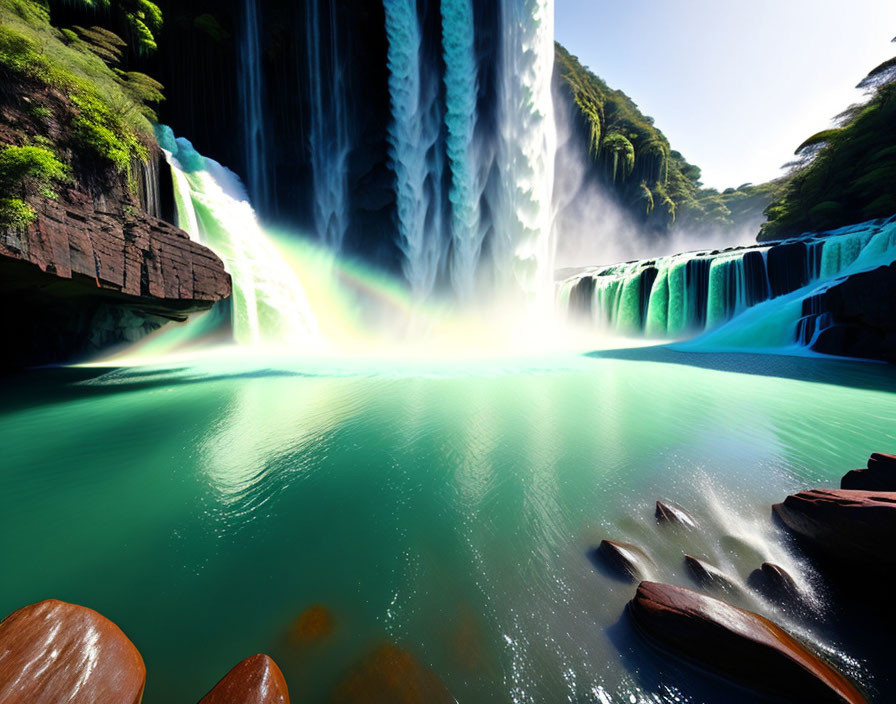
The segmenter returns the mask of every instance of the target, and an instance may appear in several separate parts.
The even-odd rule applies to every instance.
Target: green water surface
[[[770,518],[770,505],[797,488],[835,484],[842,472],[863,464],[870,452],[896,449],[896,377],[887,367],[835,361],[647,353],[459,366],[222,360],[171,367],[34,371],[5,382],[0,411],[0,613],[50,596],[94,607],[121,626],[142,652],[149,670],[145,704],[196,702],[234,663],[258,651],[273,655],[285,672],[295,702],[325,702],[345,672],[381,642],[397,643],[438,675],[460,702],[728,702],[742,696],[724,685],[667,666],[630,633],[622,611],[635,588],[597,570],[587,553],[603,537],[634,541],[648,549],[657,563],[655,578],[692,586],[680,563],[684,551],[702,555],[741,580],[765,558],[784,563],[812,590],[817,578],[786,546]],[[881,679],[837,640],[804,623],[784,622],[810,639],[845,671],[874,692]],[[332,634],[299,648],[286,637],[295,618],[312,604],[323,604],[332,616]],[[653,521],[653,502],[662,497],[689,508],[701,527],[690,536],[664,531]],[[747,605],[776,617],[772,606],[758,600]]]

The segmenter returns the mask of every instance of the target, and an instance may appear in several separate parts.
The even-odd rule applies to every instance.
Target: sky
[[[831,126],[833,117],[864,96],[853,87],[873,68],[896,54],[896,0],[555,0],[555,33],[557,40],[613,88],[624,90],[644,113],[653,116],[673,147],[702,169],[704,185],[720,188],[768,180],[784,173],[780,167],[791,159],[795,148],[807,137]]]

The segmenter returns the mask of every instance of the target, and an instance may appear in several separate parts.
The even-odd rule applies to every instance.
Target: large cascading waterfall
[[[493,124],[495,147],[484,150],[479,143],[479,90],[480,70],[472,0],[443,0],[440,5],[444,98],[442,106],[436,64],[426,61],[420,12],[415,0],[384,0],[388,44],[389,86],[392,116],[389,133],[390,155],[395,178],[399,244],[405,257],[405,273],[417,298],[426,297],[432,291],[450,250],[449,270],[452,287],[459,300],[471,301],[480,279],[493,279],[499,292],[521,291],[530,299],[550,300],[553,273],[552,198],[556,135],[551,88],[554,60],[552,0],[504,0],[501,4],[497,59],[498,93],[489,124]],[[442,171],[447,156],[450,237],[445,237],[440,216]],[[481,254],[487,237],[494,272],[483,272]],[[497,175],[489,184],[489,172],[494,168]]]
[[[683,254],[642,262],[632,262],[586,271],[561,283],[558,299],[571,313],[615,334],[676,339],[707,333],[700,339],[717,347],[779,347],[797,343],[810,344],[820,328],[816,320],[806,325],[810,313],[804,310],[807,301],[846,276],[896,261],[896,220],[885,222],[875,221],[848,227],[829,233],[767,246],[713,253],[703,252]]]
[[[267,153],[263,100],[264,94],[264,85],[261,58],[261,34],[258,7],[259,0],[244,0],[243,8],[241,45],[239,70],[240,76],[240,110],[242,123],[244,158],[246,170],[246,181],[251,201],[256,208],[267,209],[271,204],[270,175],[266,159]]]
[[[446,248],[441,226],[441,160],[438,151],[441,127],[438,100],[438,83],[424,65],[422,30],[416,0],[384,0],[386,31],[388,42],[389,91],[392,116],[388,137],[392,167],[395,174],[396,205],[398,217],[398,243],[404,255],[404,271],[415,297],[419,299],[425,298],[432,292],[444,260]]]
[[[552,92],[552,79],[554,63],[554,10],[552,0],[501,0],[502,47],[500,61],[497,161],[499,184],[491,207],[496,273],[499,286],[514,285],[543,304],[549,303],[552,292],[554,254],[552,201],[557,140]]]
[[[157,131],[159,142],[171,167],[174,185],[178,225],[194,239],[207,246],[220,256],[233,280],[232,319],[234,337],[242,344],[294,345],[304,351],[318,341],[318,326],[298,277],[261,228],[243,187],[236,175],[216,162],[201,156],[185,138],[176,139],[169,127],[160,126]]]
[[[313,213],[316,232],[320,240],[336,252],[341,248],[349,224],[348,201],[348,158],[352,147],[348,116],[342,41],[338,27],[334,0],[307,0],[304,26],[307,51],[308,78],[311,106],[308,145],[313,184]]]
[[[451,173],[449,197],[451,205],[451,241],[452,251],[450,271],[453,288],[461,300],[472,300],[476,283],[475,278],[485,232],[481,217],[480,201],[485,177],[476,146],[478,83],[478,67],[475,46],[475,32],[472,0],[442,0],[441,11],[445,72],[444,76],[446,109],[445,120],[447,130],[446,147]]]
[[[382,0],[389,116],[385,123],[388,162],[393,178],[395,233],[402,269],[416,300],[424,300],[449,283],[457,300],[471,302],[492,285],[500,296],[522,293],[527,302],[550,300],[553,275],[552,199],[556,135],[551,87],[554,63],[553,0],[502,0],[490,10],[473,0],[442,0],[435,4],[413,0]],[[305,124],[306,159],[299,170],[311,178],[310,219],[321,242],[338,252],[355,224],[351,213],[373,213],[392,205],[368,207],[370,202],[383,202],[379,192],[369,198],[364,188],[381,189],[376,168],[359,158],[359,177],[349,181],[350,157],[356,147],[365,158],[375,153],[381,133],[376,120],[353,123],[347,81],[369,74],[364,68],[346,65],[353,52],[344,35],[348,23],[335,0],[308,0],[298,14],[305,46],[301,52],[302,102],[309,110],[294,117]],[[243,0],[239,63],[244,177],[254,206],[261,212],[279,217],[289,208],[277,207],[276,197],[289,190],[275,181],[272,145],[264,132],[280,124],[282,114],[267,115],[262,45],[269,35],[261,30],[261,0]],[[361,249],[378,252],[378,231],[375,225]]]

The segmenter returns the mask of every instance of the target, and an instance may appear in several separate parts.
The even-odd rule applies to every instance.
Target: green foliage
[[[57,91],[71,125],[66,137],[75,153],[91,153],[113,165],[125,175],[132,160],[147,158],[147,145],[155,142],[152,124],[155,114],[147,104],[162,101],[162,86],[144,74],[120,71],[109,66],[120,61],[124,42],[117,35],[101,26],[60,31],[50,25],[46,10],[35,0],[6,0],[0,7],[0,75],[6,74],[11,79],[42,84]],[[159,26],[160,19],[153,15],[152,26]],[[95,0],[99,10],[109,5]]]
[[[896,57],[875,68],[859,85],[870,91],[866,103],[851,107],[839,116],[839,127],[818,133],[806,140],[797,150],[798,160],[785,188],[766,211],[768,219],[760,234],[761,241],[799,235],[804,232],[830,230],[861,220],[887,217],[896,212]]]
[[[596,163],[607,184],[633,216],[647,221],[653,229],[667,230],[674,225],[698,230],[713,230],[736,227],[758,227],[765,209],[780,184],[746,185],[722,193],[701,186],[701,170],[686,160],[680,152],[671,149],[669,142],[650,117],[642,114],[635,103],[623,92],[612,89],[558,44],[556,48],[557,72],[566,91],[577,111],[578,122],[591,157]]]
[[[635,158],[635,149],[631,142],[624,135],[617,133],[610,133],[602,140],[601,145],[608,161],[611,181],[615,183],[618,178],[625,180],[630,176],[634,168]]]
[[[206,13],[197,16],[193,21],[194,28],[220,43],[228,41],[231,37],[230,33],[221,25],[214,15]]]
[[[157,37],[163,25],[162,13],[159,7],[149,0],[52,0],[49,4],[73,4],[108,15],[114,26],[125,34],[137,53],[146,54],[154,52],[157,48]]]
[[[53,199],[57,197],[54,187],[57,182],[67,181],[69,177],[69,168],[59,160],[54,152],[44,146],[31,145],[22,147],[14,146],[0,147],[0,226],[5,227],[24,228],[35,218],[35,213],[25,199],[32,195],[39,194],[43,197]]]
[[[55,181],[64,180],[68,177],[69,169],[51,150],[41,146],[8,146],[0,148],[0,186],[4,191],[8,191],[16,185],[30,179],[43,184],[49,184]]]
[[[32,208],[23,200],[18,198],[6,198],[0,197],[0,227],[4,228],[23,229],[28,225],[36,218],[36,214]]]
[[[86,29],[75,25],[73,29],[77,37],[85,42],[86,47],[102,59],[108,64],[118,64],[122,58],[122,50],[127,44],[116,34],[101,27],[95,26]]]

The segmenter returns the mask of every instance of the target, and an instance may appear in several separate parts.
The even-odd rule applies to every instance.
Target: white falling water
[[[174,182],[178,225],[195,240],[209,247],[222,259],[233,280],[232,313],[234,336],[241,344],[274,344],[307,348],[319,339],[318,326],[298,277],[261,228],[242,184],[235,174],[218,163],[199,154],[187,139],[175,139],[171,129],[160,125],[157,131],[159,142],[171,167]]]
[[[451,278],[454,290],[460,299],[468,301],[473,297],[477,268],[485,232],[481,219],[482,176],[474,142],[477,120],[478,66],[475,50],[475,32],[472,0],[441,0],[442,35],[445,67],[444,77],[446,110],[445,123],[447,131],[446,149],[451,171],[449,198],[451,205],[451,239],[452,247]]]
[[[551,86],[554,66],[554,0],[500,0],[501,11],[502,43],[499,89],[500,108],[498,133],[497,162],[500,180],[493,216],[496,277],[499,286],[514,285],[544,307],[551,306],[554,251],[552,201],[557,137]]]
[[[386,32],[388,40],[389,91],[392,116],[388,137],[391,163],[395,176],[398,223],[398,243],[404,255],[403,270],[416,299],[425,299],[432,291],[445,254],[439,221],[430,210],[440,206],[434,202],[433,192],[439,180],[438,159],[433,153],[438,141],[440,130],[437,83],[424,76],[421,66],[422,35],[416,0],[384,0]]]
[[[270,193],[268,173],[266,140],[264,128],[263,93],[263,79],[261,59],[260,27],[258,13],[258,0],[244,0],[239,73],[241,119],[243,134],[244,159],[247,170],[246,179],[252,202],[256,207],[264,209],[270,205]]]
[[[334,0],[309,0],[306,5],[305,29],[308,58],[308,76],[311,106],[309,145],[313,184],[313,213],[316,232],[321,241],[337,252],[341,247],[348,227],[348,158],[351,151],[350,133],[346,105],[346,90]],[[321,3],[326,3],[326,24],[322,18]],[[328,45],[321,41],[328,37]]]

